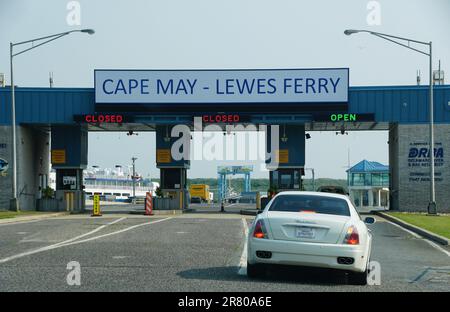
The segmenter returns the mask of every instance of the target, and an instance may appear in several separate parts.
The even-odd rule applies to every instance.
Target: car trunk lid
[[[290,212],[268,211],[268,223],[274,240],[281,240],[305,242],[322,243],[336,244],[343,233],[345,227],[350,218],[349,216],[334,215],[305,212]]]

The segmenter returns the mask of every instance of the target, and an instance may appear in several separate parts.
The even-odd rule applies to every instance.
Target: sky
[[[450,1],[446,0],[347,0],[343,1],[329,0],[271,0],[168,0],[154,1],[132,0],[89,0],[77,1],[80,5],[80,25],[68,25],[68,0],[0,0],[0,73],[4,73],[9,84],[9,43],[80,28],[93,28],[97,33],[92,36],[76,33],[17,57],[15,63],[15,83],[20,86],[48,86],[49,71],[53,73],[55,87],[93,87],[93,72],[95,68],[164,69],[251,68],[287,68],[350,67],[350,85],[412,85],[416,83],[416,70],[422,71],[422,83],[427,84],[428,59],[422,55],[366,34],[346,36],[342,33],[346,28],[365,29],[426,41],[433,41],[434,67],[442,59],[442,69],[450,75],[450,37],[448,33],[450,26]],[[315,169],[316,177],[345,178],[349,150],[351,165],[363,159],[388,163],[387,131],[374,132],[352,132],[343,136],[330,132],[312,132],[312,138],[306,142],[306,167]],[[141,133],[137,136],[130,137],[123,133],[89,133],[89,165],[111,167],[116,164],[129,165],[133,156],[139,157],[136,163],[141,174],[157,177],[159,173],[155,166],[155,133]],[[188,177],[215,177],[217,165],[236,165],[236,162],[193,161]],[[260,163],[255,163],[255,177],[268,177],[267,172],[261,170]],[[373,8],[372,3],[379,6],[379,10]]]

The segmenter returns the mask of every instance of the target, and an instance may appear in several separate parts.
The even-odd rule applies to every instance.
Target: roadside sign
[[[289,150],[285,149],[281,149],[283,150],[277,150],[276,159],[277,159],[279,163],[284,163],[282,164],[289,163]]]
[[[146,193],[145,208],[145,215],[153,215],[153,203],[152,196],[150,192],[148,192]]]
[[[0,159],[0,175],[2,175],[6,174],[6,173],[8,169],[9,165],[7,161],[1,158]]]
[[[64,150],[52,150],[51,153],[51,160],[52,164],[65,164],[66,162],[66,151]]]
[[[93,211],[92,216],[94,217],[101,216],[100,203],[100,195],[97,194],[93,196]]]
[[[170,149],[157,149],[157,153],[156,157],[157,159],[157,163],[170,163],[172,160],[171,156],[171,152]]]

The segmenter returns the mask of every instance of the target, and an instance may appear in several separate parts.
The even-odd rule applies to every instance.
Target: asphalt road
[[[371,226],[374,236],[373,259],[381,264],[381,286],[357,286],[347,285],[345,275],[320,270],[279,268],[273,270],[265,279],[249,280],[240,267],[244,243],[244,222],[250,223],[252,218],[230,212],[223,214],[206,211],[167,218],[109,214],[99,218],[92,218],[86,215],[61,217],[26,223],[0,224],[0,291],[243,291],[450,291],[450,256],[441,250],[389,223],[379,219],[377,223]],[[70,271],[66,267],[71,260],[80,263],[81,286],[68,286],[66,279]]]

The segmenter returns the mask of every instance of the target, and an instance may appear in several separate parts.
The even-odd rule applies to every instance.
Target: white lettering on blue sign
[[[344,103],[348,101],[349,70],[345,67],[335,69],[299,69],[277,70],[95,70],[95,89],[96,103],[115,103],[119,104],[136,103],[175,103],[179,104],[186,103],[315,103],[321,102],[326,103],[335,102]]]

